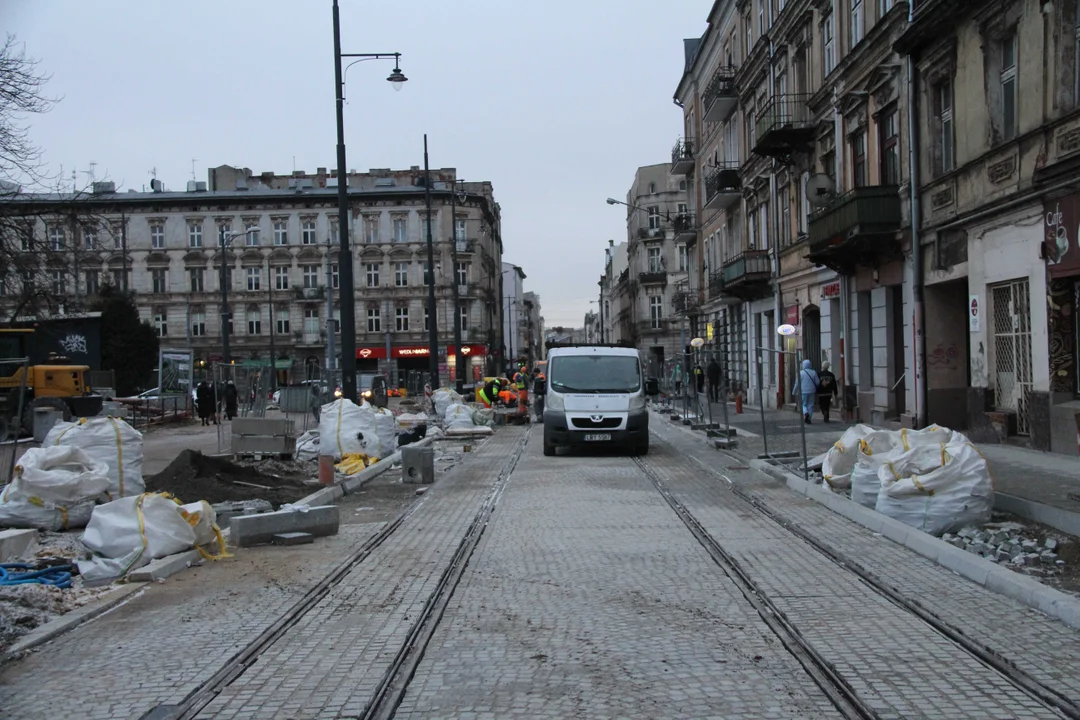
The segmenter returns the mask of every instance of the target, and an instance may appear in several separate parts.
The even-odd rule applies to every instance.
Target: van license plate
[[[586,442],[591,441],[610,441],[612,438],[611,434],[587,434],[583,437]]]

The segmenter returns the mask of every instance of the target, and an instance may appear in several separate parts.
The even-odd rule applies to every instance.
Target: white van
[[[656,394],[655,381],[645,382],[637,350],[632,348],[591,345],[549,348],[547,356],[546,394],[543,418],[545,455],[555,455],[555,447],[618,446],[635,455],[647,454],[649,446],[648,413],[646,407],[646,394]]]

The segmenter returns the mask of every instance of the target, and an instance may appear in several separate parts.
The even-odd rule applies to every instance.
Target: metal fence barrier
[[[758,382],[758,401],[760,416],[760,430],[764,448],[759,458],[786,465],[795,465],[803,471],[804,479],[808,480],[806,426],[802,406],[803,374],[801,370],[802,357],[800,351],[787,351],[779,349],[756,347]],[[770,372],[776,363],[785,363],[785,378],[795,377],[792,387],[796,407],[794,416],[782,408],[777,413],[767,412],[764,394],[764,379],[770,376]],[[782,397],[786,397],[786,388],[779,388]],[[816,391],[812,402],[816,402]]]
[[[167,395],[153,398],[133,399],[126,399],[121,402],[127,409],[127,419],[130,424],[137,429],[144,430],[151,425],[182,420],[190,417],[193,411],[193,401],[188,394],[182,395]]]

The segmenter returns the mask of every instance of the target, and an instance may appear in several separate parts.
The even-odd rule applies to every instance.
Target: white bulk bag
[[[57,423],[43,440],[43,446],[71,446],[79,448],[92,458],[105,463],[108,469],[107,476],[111,482],[100,501],[107,502],[122,497],[142,494],[146,488],[143,479],[143,435],[122,419],[113,417],[82,418],[76,423]]]
[[[464,398],[455,391],[447,387],[443,387],[434,391],[432,395],[435,413],[438,418],[444,420],[448,408],[452,405],[462,403]]]
[[[459,430],[472,430],[475,426],[472,417],[472,410],[467,406],[460,403],[456,403],[447,407],[445,414],[446,431]]]
[[[108,469],[104,463],[93,459],[77,447],[55,447],[30,448],[20,459],[15,467],[12,481],[0,495],[0,527],[36,528],[53,531],[60,531],[84,526],[90,518],[96,498],[109,486]]]
[[[810,461],[808,466],[812,468],[821,467],[824,484],[834,488],[847,488],[850,484],[850,476],[855,465],[859,441],[874,430],[866,425],[856,425],[846,430],[840,439],[824,454]]]
[[[217,542],[222,552],[224,551],[224,540],[216,523],[216,512],[206,500],[182,505],[180,509],[182,515],[192,527],[195,534],[195,545],[205,557],[214,557],[207,553],[200,547]]]
[[[379,438],[374,411],[370,404],[359,406],[344,397],[322,407],[320,417],[319,431],[320,441],[320,454],[333,456],[337,460],[347,454],[376,454],[379,450]]]
[[[424,411],[416,414],[404,413],[397,416],[396,421],[399,428],[410,430],[421,424],[426,424],[430,421],[428,416]]]
[[[320,447],[320,438],[318,430],[308,430],[299,437],[297,441],[295,456],[297,460],[312,460],[318,458]]]
[[[397,441],[398,437],[397,420],[393,413],[389,409],[381,408],[375,411],[375,420],[378,436],[378,450],[373,453],[380,458],[388,457],[397,451]]]
[[[881,488],[876,505],[878,512],[928,533],[938,535],[970,525],[980,525],[990,521],[993,504],[993,484],[987,461],[972,443],[953,442],[943,447],[943,456],[933,457],[934,447],[912,449],[912,453],[921,452],[922,456],[905,467],[882,467],[881,472]],[[917,464],[932,465],[935,459],[939,466],[923,475],[913,471]]]
[[[851,500],[870,508],[875,506],[880,487],[879,472],[881,467],[903,452],[903,447],[900,443],[900,434],[895,431],[872,431],[858,440],[854,467],[848,477],[851,490]]]

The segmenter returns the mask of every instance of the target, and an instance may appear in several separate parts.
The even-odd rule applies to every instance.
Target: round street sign
[[[792,325],[788,324],[784,324],[777,327],[777,332],[779,335],[786,336],[794,335],[796,332],[796,328]]]
[[[705,344],[705,340],[700,337],[696,337],[691,340],[691,346],[695,348],[701,348]]]

